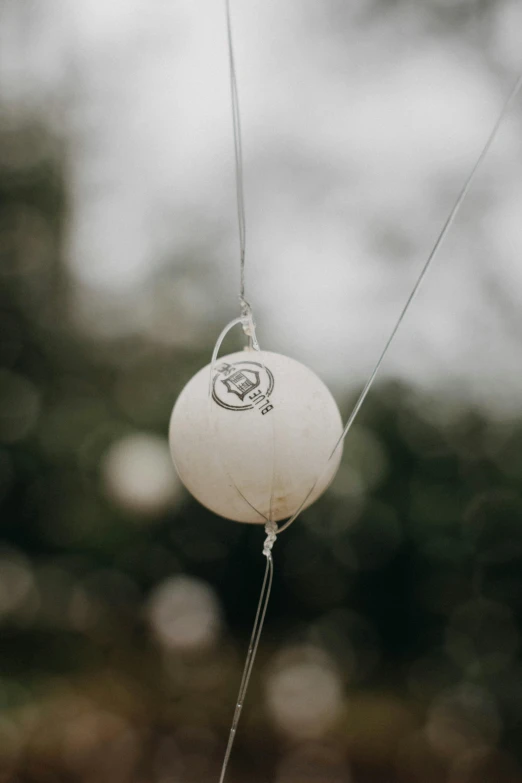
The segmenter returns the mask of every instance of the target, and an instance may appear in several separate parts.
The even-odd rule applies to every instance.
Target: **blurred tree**
[[[0,758],[7,780],[93,779],[215,779],[261,579],[261,530],[220,520],[183,495],[152,506],[107,491],[106,470],[108,449],[129,435],[165,436],[171,402],[195,369],[205,363],[209,349],[166,347],[140,337],[96,343],[75,328],[63,251],[67,201],[61,147],[40,128],[13,128],[0,134],[0,620],[2,624]],[[346,444],[341,472],[328,493],[275,546],[276,576],[268,620],[235,762],[243,780],[255,780],[283,759],[280,780],[297,781],[303,770],[318,769],[316,779],[347,780],[347,759],[362,780],[425,780],[430,769],[450,780],[478,779],[498,755],[509,780],[519,780],[521,703],[520,648],[522,601],[522,421],[499,421],[448,400],[423,398],[398,383],[376,389]],[[162,459],[155,440],[137,440],[135,484],[151,459]],[[309,755],[290,757],[275,737],[311,735]],[[312,708],[318,704],[333,716],[330,722]]]

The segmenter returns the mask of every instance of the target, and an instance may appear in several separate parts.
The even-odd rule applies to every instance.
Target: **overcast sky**
[[[522,65],[522,7],[518,1],[499,2],[487,19],[468,18],[450,27],[446,10],[461,3],[432,2],[433,13],[408,3],[386,4],[332,0],[231,0],[243,128],[247,222],[247,294],[254,307],[262,346],[301,358],[340,390],[359,384],[372,367],[402,305]],[[191,327],[237,316],[238,252],[224,3],[210,0],[5,0],[0,6],[0,84],[5,101],[45,112],[67,142],[72,209],[66,256],[81,301],[82,291],[99,300],[99,309],[119,311],[118,329],[138,330],[148,308],[137,306],[152,277],[160,269],[172,282],[173,333],[184,318]],[[383,376],[402,376],[429,388],[449,387],[478,402],[518,405],[522,384],[520,345],[522,334],[522,97],[499,135],[471,195],[410,312],[383,367]],[[211,272],[193,276],[185,260],[199,258]]]

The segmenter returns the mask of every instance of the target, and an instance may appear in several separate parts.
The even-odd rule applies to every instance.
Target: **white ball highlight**
[[[219,515],[241,522],[263,523],[269,518],[278,521],[290,517],[306,499],[305,508],[319,497],[335,476],[342,454],[341,445],[327,466],[328,459],[342,432],[342,422],[336,403],[324,383],[309,369],[293,359],[272,352],[247,350],[220,358],[215,364],[212,377],[210,364],[199,371],[182,390],[172,412],[169,437],[172,456],[181,480],[198,501]]]

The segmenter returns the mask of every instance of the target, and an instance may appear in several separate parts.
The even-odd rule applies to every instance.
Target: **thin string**
[[[235,708],[222,766],[219,783],[224,781],[233,747],[244,702],[250,681],[263,628],[272,587],[274,571],[272,553],[272,549],[277,537],[277,524],[272,519],[272,513],[275,479],[275,439],[272,421],[272,470],[268,518],[253,505],[243,493],[225,464],[224,468],[235,489],[247,504],[266,521],[265,528],[266,536],[263,548],[263,554],[266,558],[266,567],[247,654],[244,666]],[[250,341],[250,347],[260,353],[260,347],[257,339],[251,306],[243,300],[242,313],[241,317],[234,319],[226,325],[218,337],[212,355],[209,374],[208,403],[209,425],[211,421],[213,405],[212,386],[215,368],[221,346],[227,334],[237,325],[241,324]]]
[[[233,718],[220,776],[219,783],[224,781],[238,726],[244,702],[251,676],[261,636],[272,587],[274,567],[273,567],[272,548],[277,536],[277,524],[269,521],[265,527],[267,535],[264,546],[263,553],[266,558],[266,567],[247,655],[240,685]]]
[[[213,414],[213,384],[216,364],[221,346],[228,333],[237,325],[242,325],[243,329],[249,336],[251,347],[259,353],[260,347],[258,343],[254,323],[250,309],[246,315],[234,319],[225,326],[218,337],[213,351],[210,366],[208,392],[208,413],[209,431],[214,432],[212,426]],[[227,476],[238,493],[252,510],[268,523],[270,517],[264,514],[252,504],[238,486],[231,472],[229,471],[225,459],[222,463]],[[270,499],[270,508],[271,508],[273,489],[273,478]]]
[[[248,650],[244,666],[237,699],[219,780],[219,783],[223,783],[226,774],[254,664],[263,628],[272,587],[274,570],[272,554],[272,550],[277,538],[277,523],[272,520],[272,513],[275,479],[275,438],[272,421],[272,470],[269,506],[269,517],[265,515],[251,503],[238,486],[233,476],[224,464],[225,470],[234,487],[247,504],[266,521],[265,528],[266,536],[263,548],[263,554],[266,558],[266,567]],[[212,387],[215,367],[221,346],[227,334],[237,325],[241,324],[250,341],[250,347],[260,353],[252,311],[249,305],[246,301],[241,317],[234,319],[226,325],[218,337],[212,355],[209,374],[208,403],[209,425],[211,421],[213,400],[212,393]]]
[[[237,208],[239,235],[240,257],[239,297],[243,316],[251,308],[245,297],[245,264],[246,242],[246,227],[243,176],[243,161],[241,127],[239,100],[232,32],[232,26],[230,4],[230,0],[225,0],[229,65],[234,147]]]
[[[425,263],[387,340],[375,366],[370,375],[352,411],[341,435],[333,448],[325,466],[308,493],[295,513],[279,530],[280,533],[285,530],[297,519],[318,483],[325,473],[330,462],[349,431],[374,382],[376,376],[395,336],[423,281],[441,245],[453,223],[482,163],[495,139],[501,124],[511,108],[522,86],[522,72],[507,98],[489,135],[483,148],[475,162],[441,230],[438,235]]]

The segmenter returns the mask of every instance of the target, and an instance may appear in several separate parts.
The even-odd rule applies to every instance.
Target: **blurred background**
[[[238,249],[224,9],[221,2],[178,0],[0,0],[0,782],[188,783],[217,781],[264,568],[261,529],[216,518],[185,494],[171,466],[166,435],[171,407],[185,382],[208,361],[220,328],[238,313]],[[522,430],[520,344],[522,333],[522,122],[520,100],[503,126],[471,193],[399,334],[344,450],[343,464],[331,489],[275,543],[275,588],[228,778],[233,783],[520,783],[522,756]],[[330,385],[346,418],[522,64],[522,7],[517,0],[286,0],[232,2],[243,129],[248,232],[247,294],[254,307],[261,345],[304,361]],[[237,334],[224,349],[241,345]]]

